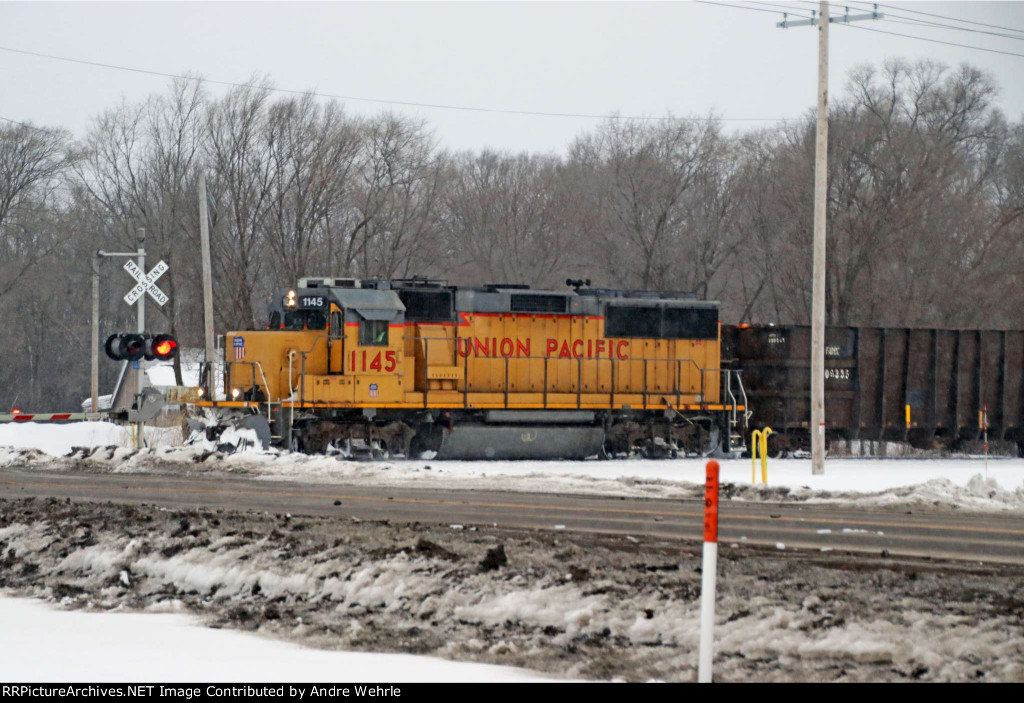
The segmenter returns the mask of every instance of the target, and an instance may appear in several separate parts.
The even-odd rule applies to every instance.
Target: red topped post
[[[716,592],[719,491],[719,463],[711,459],[706,466],[706,481],[704,523],[704,540],[702,564],[701,616],[698,675],[698,681],[702,683],[710,683],[712,678],[714,615]]]

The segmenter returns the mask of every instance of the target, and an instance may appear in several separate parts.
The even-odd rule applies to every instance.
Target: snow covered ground
[[[132,427],[108,422],[75,422],[63,424],[26,422],[15,423],[0,423],[0,446],[37,449],[54,456],[65,456],[75,447],[89,447],[112,446],[130,448],[133,443]],[[181,443],[181,430],[176,427],[152,427],[146,426],[147,440],[151,446],[170,446]]]
[[[16,677],[125,678],[126,666],[141,679],[347,678],[358,664],[357,678],[416,679],[432,668],[456,679],[531,676],[523,671],[456,669],[449,663],[386,657],[356,658],[336,651],[398,652],[522,668],[564,678],[688,681],[695,679],[700,615],[701,545],[645,535],[638,538],[565,532],[547,534],[483,525],[476,530],[330,517],[298,518],[262,513],[36,499],[0,500],[0,585],[8,595],[41,597],[68,608],[114,611],[111,615],[54,613],[0,600],[0,678]],[[1024,681],[1024,568],[1016,565],[889,558],[833,552],[777,550],[734,544],[720,551],[716,638],[716,681]],[[185,612],[217,630],[199,633],[186,626]],[[270,637],[331,651],[317,652],[267,642]],[[265,665],[264,671],[242,668],[246,662]],[[248,639],[228,636],[228,630],[245,631]],[[503,559],[490,558],[500,546]]]
[[[128,430],[108,423],[80,423],[56,426],[27,423],[0,427],[0,467],[79,468],[117,472],[208,473],[236,473],[268,479],[353,484],[577,493],[677,498],[701,496],[706,465],[704,459],[583,461],[427,461],[421,460],[351,461],[329,456],[311,456],[286,452],[250,450],[225,455],[211,445],[170,446],[175,428],[153,430],[156,448],[137,452],[131,449]],[[733,484],[728,496],[733,500],[787,500],[852,503],[869,506],[897,504],[942,505],[975,510],[1024,511],[1024,459],[1000,457],[963,457],[951,458],[885,458],[829,457],[824,476],[813,476],[809,459],[780,459],[768,461],[768,485],[751,483],[751,460],[720,460],[722,484]],[[69,458],[53,459],[67,455],[73,447],[81,448]]]
[[[518,682],[542,680],[542,675],[521,669],[484,664],[455,662],[435,657],[394,654],[325,651],[229,630],[203,628],[193,617],[180,614],[62,611],[35,600],[0,597],[0,680],[26,682],[127,682],[150,681],[175,682],[288,682],[358,681],[363,682]]]

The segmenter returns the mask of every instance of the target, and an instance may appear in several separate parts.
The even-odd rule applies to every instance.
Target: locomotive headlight
[[[289,299],[293,299],[297,296],[295,290],[289,290],[287,296]]]
[[[241,390],[237,387],[232,389],[231,394],[232,392],[232,397],[233,399],[237,399],[240,395],[241,394]]]
[[[200,398],[202,398],[203,397],[205,393],[205,389],[203,387],[199,387],[197,393]]]

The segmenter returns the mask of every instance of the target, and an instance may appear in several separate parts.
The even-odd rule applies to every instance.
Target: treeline
[[[141,103],[124,103],[96,117],[81,140],[64,130],[11,123],[0,125],[0,311],[6,326],[0,338],[0,408],[62,409],[74,406],[88,393],[91,258],[93,252],[133,250],[136,227],[146,227],[148,262],[165,260],[171,267],[159,284],[171,298],[166,307],[148,306],[149,329],[174,332],[185,345],[202,345],[202,321],[197,174],[207,173],[217,332],[263,324],[269,291],[307,275],[374,277],[435,276],[460,284],[515,283],[561,287],[566,276],[591,278],[595,285],[690,291],[722,302],[725,322],[806,323],[810,318],[814,115],[749,131],[731,131],[713,117],[607,121],[579,135],[561,156],[487,151],[452,154],[436,142],[428,124],[390,113],[365,118],[346,113],[342,105],[309,96],[281,97],[261,82],[213,98],[199,80],[181,80]],[[973,67],[894,61],[855,70],[830,108],[827,315],[832,324],[1024,328],[1024,124],[1003,117],[992,78]],[[133,326],[135,313],[120,300],[131,284],[118,259],[103,261],[101,335]],[[109,389],[116,365],[103,363],[102,389]]]

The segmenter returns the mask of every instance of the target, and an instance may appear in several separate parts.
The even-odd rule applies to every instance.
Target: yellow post
[[[772,433],[772,429],[769,427],[765,427],[760,436],[761,444],[762,481],[763,484],[767,484],[767,441],[768,435]]]
[[[759,439],[762,434],[760,430],[754,430],[751,437],[752,468],[752,484],[756,484],[756,467],[759,442]]]

